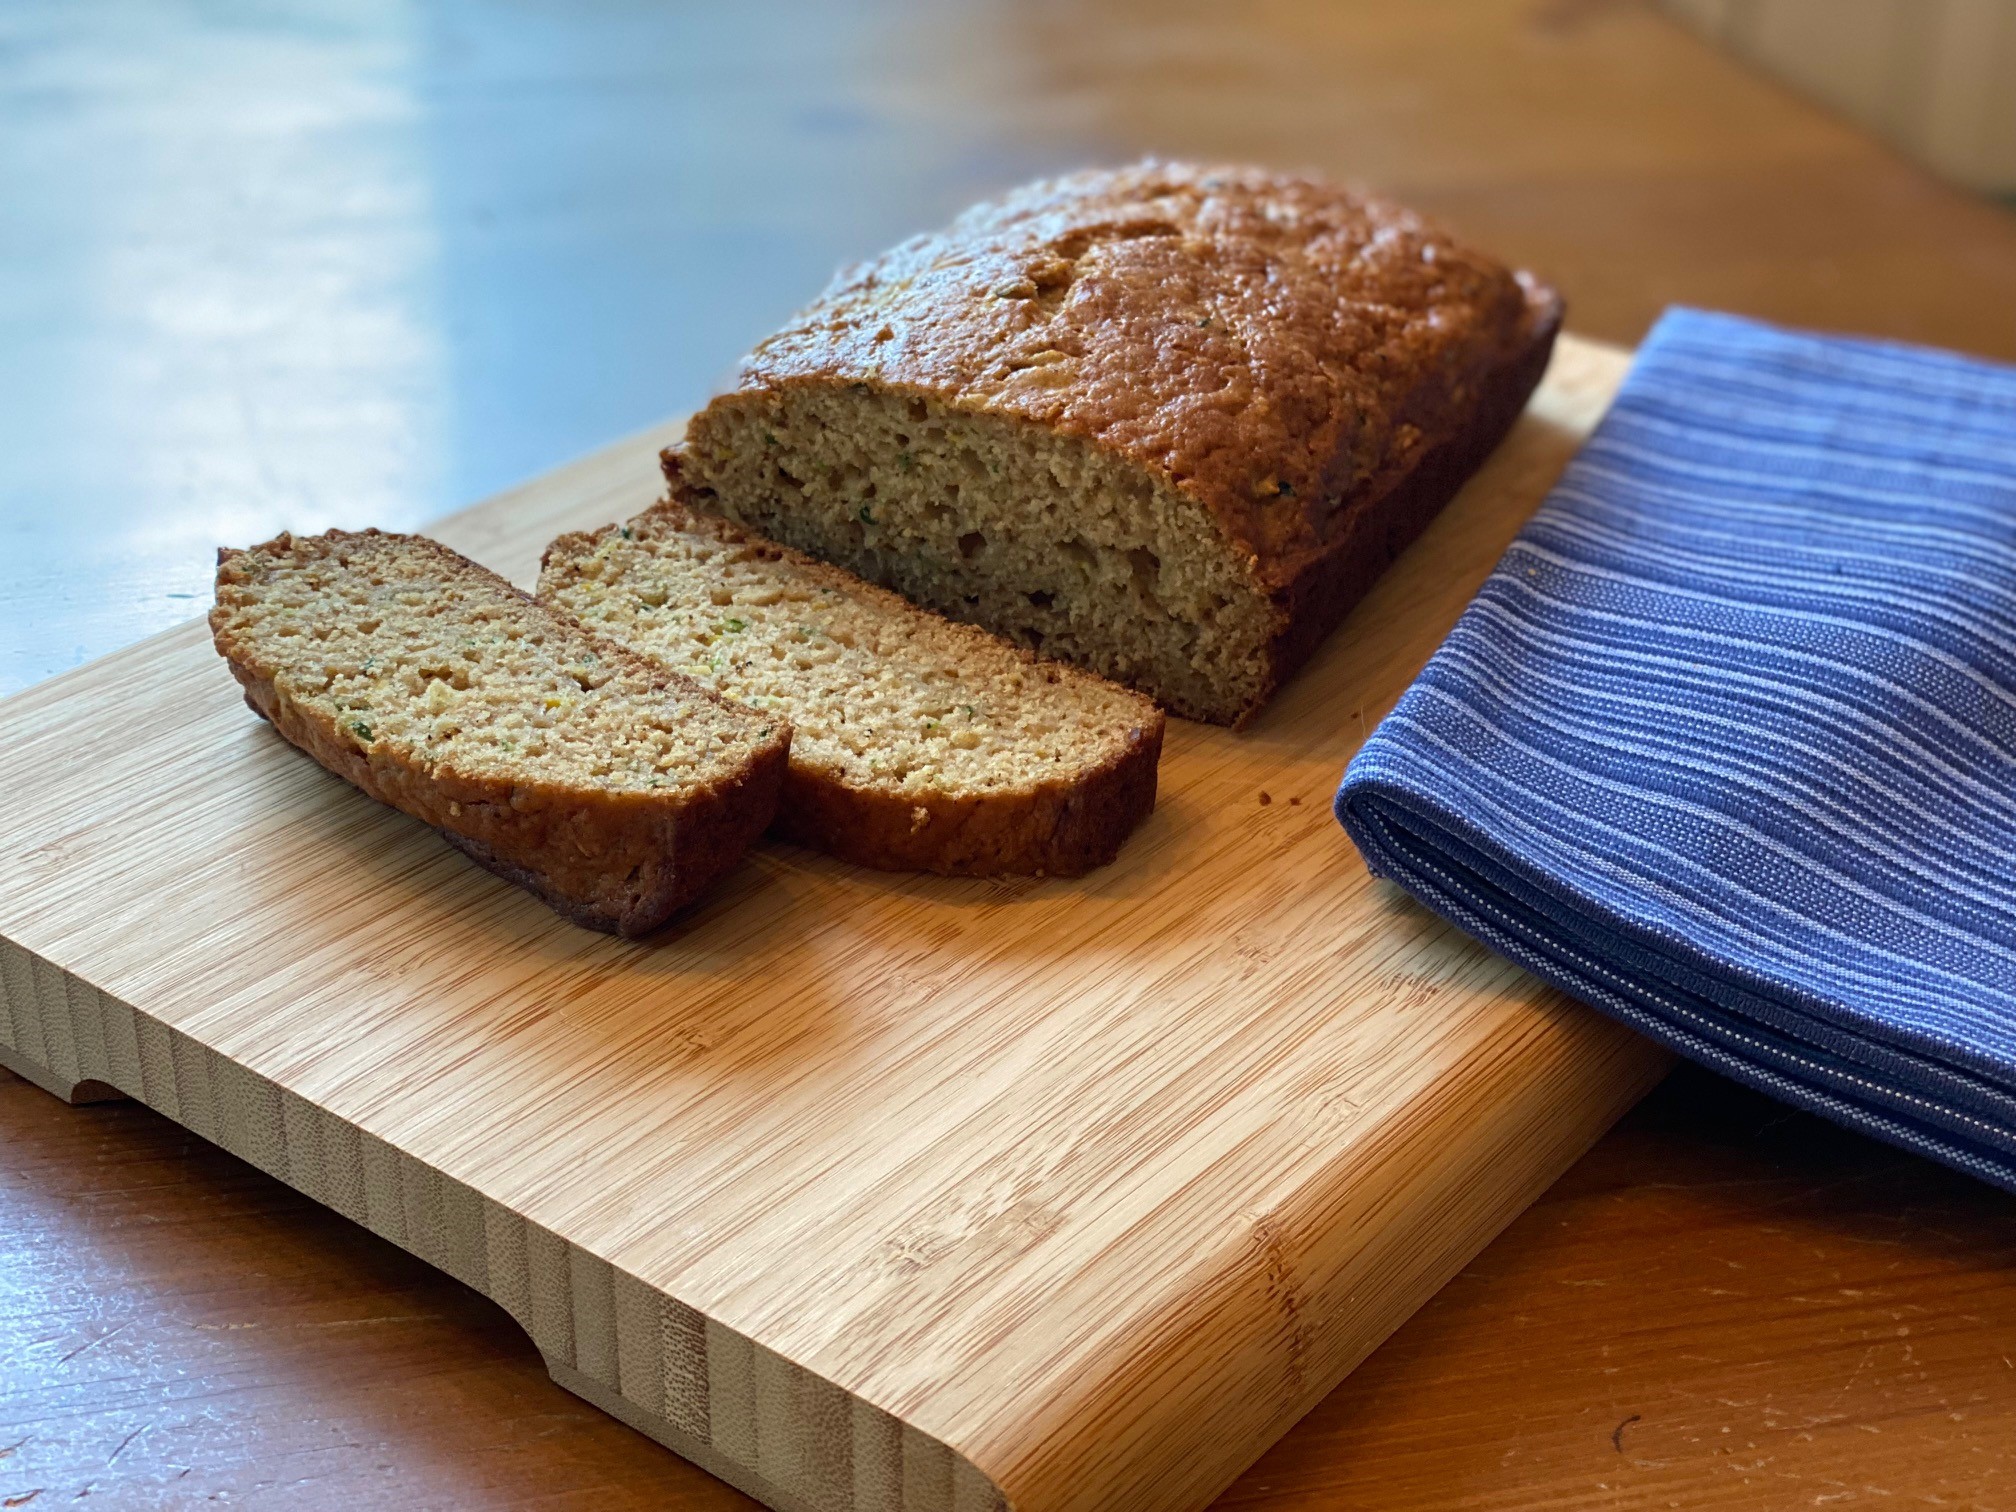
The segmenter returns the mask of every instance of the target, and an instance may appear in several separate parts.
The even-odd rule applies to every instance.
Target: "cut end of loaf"
[[[839,275],[824,293],[748,356],[736,391],[709,404],[666,460],[675,498],[734,519],[1036,650],[1133,685],[1188,717],[1236,724],[1253,715],[1462,481],[1449,459],[1477,460],[1479,437],[1502,429],[1500,400],[1558,310],[1552,294],[1402,208],[1311,179],[1244,166],[1147,161],[1029,184]]]
[[[1278,612],[1208,509],[1170,482],[1080,438],[1017,420],[959,410],[924,394],[867,384],[804,380],[773,390],[726,395],[696,417],[683,444],[665,456],[675,499],[691,508],[722,515],[951,617],[985,626],[1033,652],[1072,663],[1147,692],[1180,716],[1228,724],[1265,696]]]

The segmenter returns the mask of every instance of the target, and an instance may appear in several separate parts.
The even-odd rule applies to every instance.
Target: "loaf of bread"
[[[790,721],[794,732],[775,832],[866,866],[953,874],[1078,874],[1109,861],[1154,804],[1164,717],[1150,700],[1090,675],[1033,656],[971,626],[955,624],[847,573],[756,537],[734,524],[667,503],[620,527],[557,539],[545,555],[538,596],[591,629],[653,657],[739,703]]]
[[[674,497],[893,588],[913,600],[1141,689],[1185,717],[1231,724],[1254,713],[1454,492],[1510,426],[1545,367],[1561,313],[1553,291],[1454,241],[1407,211],[1310,180],[1251,170],[1150,162],[1030,185],[848,272],[746,361],[738,387],[705,408],[664,460]]]
[[[581,924],[634,936],[650,932],[733,864],[772,820],[787,760],[789,722],[731,706],[691,681],[600,637],[437,542],[420,537],[339,531],[220,552],[212,633],[251,706],[291,742],[366,793],[440,830],[453,845]]]

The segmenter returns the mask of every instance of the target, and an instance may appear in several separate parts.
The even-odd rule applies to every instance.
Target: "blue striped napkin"
[[[1692,1058],[1795,1103],[2016,1190],[2016,369],[1900,345],[1812,335],[1697,311],[1671,311],[1653,331],[1613,408],[1425,669],[1347,769],[1335,808],[1371,868],[1500,953]]]

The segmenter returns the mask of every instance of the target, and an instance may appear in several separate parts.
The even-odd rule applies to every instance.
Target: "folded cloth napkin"
[[[1726,316],[1675,310],[1658,324],[1608,415],[1411,688],[1350,764],[1335,809],[1371,868],[1500,953],[1686,1055],[1799,1105],[2016,1190],[2016,369],[1901,345],[1793,332]]]

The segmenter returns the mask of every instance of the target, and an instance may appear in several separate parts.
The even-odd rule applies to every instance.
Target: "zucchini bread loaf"
[[[729,699],[790,721],[794,737],[774,831],[861,865],[959,875],[1077,875],[1113,860],[1126,836],[1153,810],[1164,718],[1150,700],[1093,676],[1032,655],[971,626],[949,622],[853,575],[762,539],[727,521],[666,503],[621,526],[558,538],[545,553],[538,596],[594,630],[671,666]]]
[[[1553,291],[1454,241],[1407,211],[1311,180],[1243,169],[1150,162],[1034,184],[846,272],[810,307],[748,357],[738,386],[705,408],[663,460],[675,502],[725,516],[939,610],[1141,689],[1185,717],[1232,724],[1253,714],[1449,498],[1506,431],[1544,370],[1561,314]]]
[[[741,709],[531,599],[501,578],[430,539],[369,531],[276,539],[251,549],[220,551],[212,634],[253,709],[316,761],[381,801],[429,824],[480,864],[529,889],[577,923],[628,935],[646,934],[736,862],[776,812],[790,732],[784,719]]]

